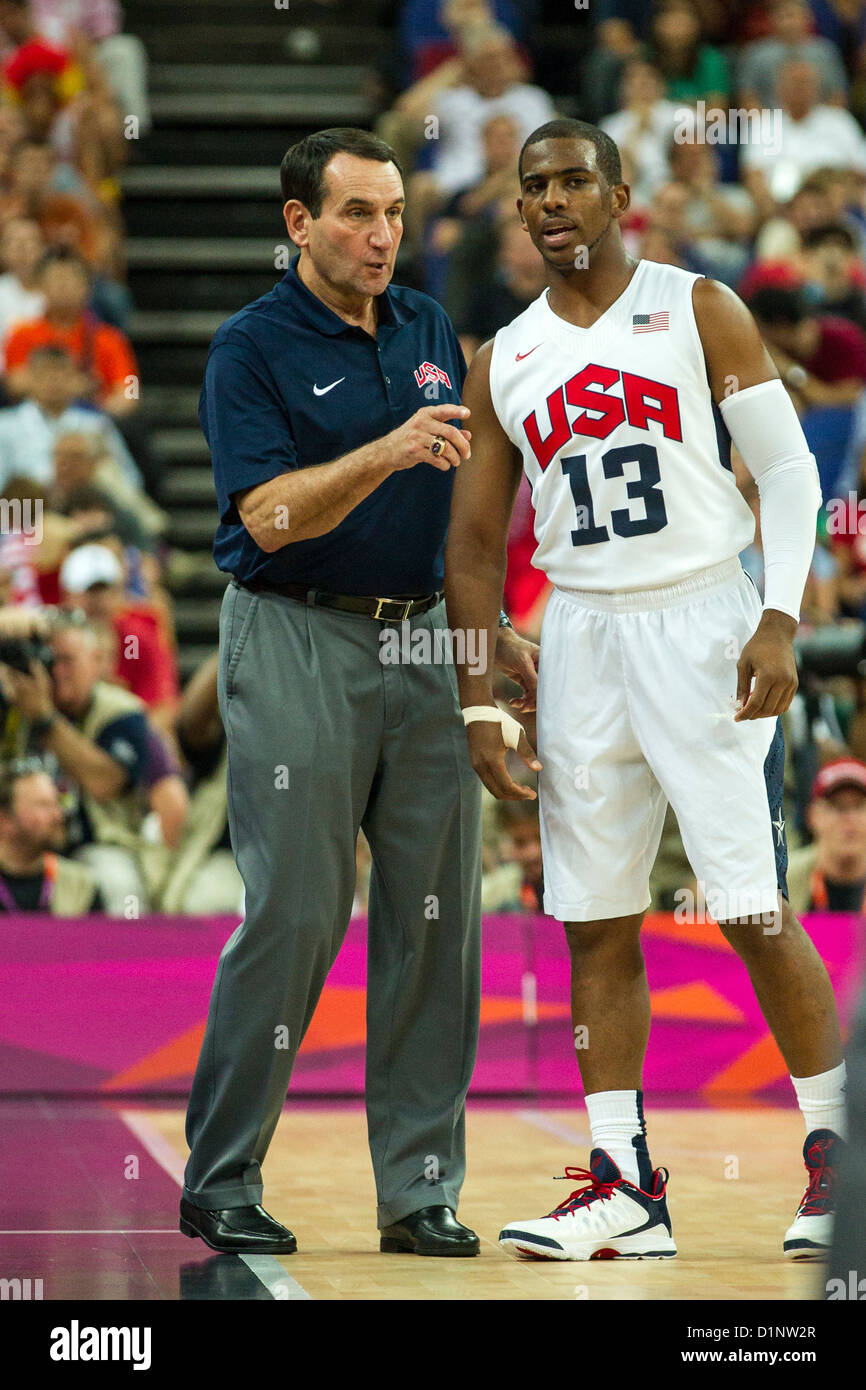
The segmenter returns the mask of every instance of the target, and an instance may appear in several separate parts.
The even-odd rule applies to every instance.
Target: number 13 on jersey
[[[605,478],[609,479],[624,475],[626,464],[636,462],[639,466],[639,476],[625,485],[628,499],[640,499],[644,505],[644,516],[634,516],[628,507],[611,510],[610,527],[616,535],[623,537],[651,534],[665,528],[668,520],[661,488],[657,448],[647,443],[635,443],[610,449],[600,456]],[[587,456],[582,454],[561,458],[561,467],[569,482],[577,513],[577,528],[570,531],[573,545],[595,544],[610,540],[609,526],[596,523],[592,494],[587,471]]]

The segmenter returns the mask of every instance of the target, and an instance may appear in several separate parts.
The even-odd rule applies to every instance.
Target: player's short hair
[[[623,183],[620,152],[612,138],[598,126],[573,118],[556,118],[540,126],[529,135],[521,148],[518,164],[518,175],[522,182],[524,154],[529,147],[548,139],[580,139],[590,142],[595,150],[598,169],[609,187]]]
[[[796,287],[765,286],[756,290],[748,299],[748,306],[756,319],[768,325],[795,326],[809,316],[809,311],[802,291]]]
[[[315,219],[320,216],[325,193],[324,170],[332,158],[338,153],[345,152],[361,158],[384,163],[392,162],[402,176],[402,170],[395,152],[387,143],[368,131],[350,127],[337,127],[316,132],[301,139],[287,150],[280,167],[280,181],[284,203],[292,199],[299,200]]]

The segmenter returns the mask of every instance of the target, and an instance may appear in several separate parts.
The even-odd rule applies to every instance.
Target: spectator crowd
[[[628,252],[721,280],[748,301],[818,461],[824,498],[800,629],[801,688],[786,719],[788,822],[793,907],[859,907],[866,893],[866,663],[866,583],[866,8],[856,0],[594,0],[573,47],[556,54],[566,81],[559,82],[542,36],[552,9],[531,0],[406,0],[400,32],[400,65],[405,84],[378,119],[378,132],[394,146],[406,174],[408,254],[417,283],[442,301],[456,325],[467,358],[543,291],[542,266],[515,209],[517,152],[531,129],[558,114],[598,123],[619,145],[632,203],[623,227]],[[542,878],[537,814],[531,805],[488,807],[485,908],[538,908]],[[510,533],[505,603],[518,629],[537,639],[549,588],[533,565],[532,496],[522,481]],[[676,910],[682,888],[695,889],[673,816],[669,813],[653,884],[655,906]],[[755,514],[756,534],[742,561],[759,585],[763,583],[757,490],[736,457],[736,479]]]
[[[543,266],[515,211],[517,153],[530,130],[559,114],[599,123],[619,144],[633,201],[622,228],[629,253],[711,276],[734,288],[750,305],[818,461],[824,497],[798,641],[802,685],[785,720],[792,904],[796,908],[859,908],[866,894],[866,9],[853,0],[600,0],[567,16],[576,36],[557,76],[544,40],[547,9],[541,0],[401,0],[388,71],[401,74],[374,123],[400,158],[408,195],[398,282],[415,283],[444,303],[468,357],[543,291]],[[39,909],[58,913],[239,912],[243,896],[226,821],[225,744],[216,698],[216,653],[181,688],[161,509],[140,408],[141,384],[131,342],[120,181],[131,141],[149,130],[145,56],[114,0],[0,0],[0,507],[0,911]],[[544,877],[535,804],[486,804],[485,910],[537,911]],[[532,503],[524,480],[512,519],[505,603],[518,630],[537,638],[549,590],[533,566]],[[655,905],[672,910],[692,876],[670,816],[653,884]],[[756,489],[735,457],[736,479],[755,514],[755,539],[742,561],[761,587],[761,532]],[[360,840],[356,911],[365,909],[370,852]]]
[[[139,39],[125,33],[117,0],[0,0],[0,663],[0,911],[42,910],[65,916],[97,911],[132,920],[150,911],[237,911],[242,887],[231,857],[225,811],[223,743],[216,702],[215,663],[209,663],[181,692],[173,611],[165,583],[167,517],[158,504],[146,430],[140,419],[141,384],[136,356],[126,331],[130,312],[120,178],[132,141],[146,136],[149,126],[146,55]]]

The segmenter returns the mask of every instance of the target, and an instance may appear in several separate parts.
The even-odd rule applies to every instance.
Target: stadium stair
[[[173,552],[165,578],[174,600],[182,678],[186,679],[217,644],[219,602],[226,582],[211,556],[216,507],[208,450],[197,423],[197,402],[208,343],[219,322],[273,286],[282,271],[275,266],[276,247],[289,245],[280,213],[278,167],[287,146],[310,131],[335,124],[370,125],[373,112],[369,83],[370,66],[384,43],[376,5],[351,6],[292,0],[289,9],[271,8],[261,0],[199,0],[189,8],[170,0],[140,0],[127,8],[127,27],[143,40],[149,55],[153,129],[133,146],[123,181],[130,286],[136,307],[128,326],[142,372],[142,407],[152,427],[154,451],[163,472],[158,500],[171,517],[167,538]]]

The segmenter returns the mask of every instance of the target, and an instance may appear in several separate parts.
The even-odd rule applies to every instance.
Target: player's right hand
[[[384,442],[392,468],[396,471],[407,469],[423,462],[430,464],[442,471],[458,466],[462,459],[470,457],[470,433],[445,422],[454,419],[466,419],[470,413],[468,407],[452,404],[422,407],[398,429],[386,436]],[[445,441],[445,447],[438,457],[431,453],[431,447],[437,435]]]
[[[499,800],[528,800],[538,798],[535,790],[514,780],[505,765],[507,749],[502,736],[502,727],[498,722],[478,720],[466,726],[470,757],[473,768],[485,786]],[[525,732],[521,732],[516,754],[534,771],[541,771],[541,764],[527,738]]]

